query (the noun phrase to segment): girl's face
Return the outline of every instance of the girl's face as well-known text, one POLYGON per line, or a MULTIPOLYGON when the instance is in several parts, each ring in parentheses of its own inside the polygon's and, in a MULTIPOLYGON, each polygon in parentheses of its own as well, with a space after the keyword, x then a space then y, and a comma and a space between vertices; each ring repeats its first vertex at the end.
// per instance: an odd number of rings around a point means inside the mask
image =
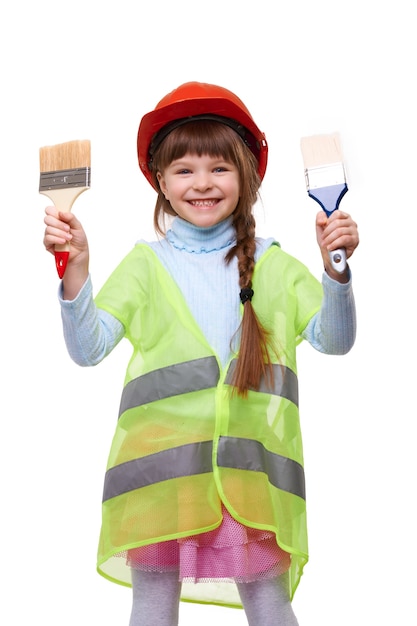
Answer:
POLYGON ((163 173, 157 173, 158 181, 162 192, 176 213, 185 220, 199 227, 210 227, 224 220, 234 212, 239 200, 239 175, 236 166, 220 158, 207 155, 200 156, 188 153, 181 158, 172 162, 163 173))

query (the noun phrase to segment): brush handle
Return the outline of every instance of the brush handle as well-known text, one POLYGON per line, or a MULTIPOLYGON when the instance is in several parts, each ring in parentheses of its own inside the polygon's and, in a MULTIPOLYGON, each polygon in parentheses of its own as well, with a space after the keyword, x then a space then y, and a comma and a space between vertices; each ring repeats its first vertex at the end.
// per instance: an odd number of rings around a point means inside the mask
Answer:
MULTIPOLYGON (((56 208, 62 212, 70 212, 74 202, 80 194, 90 188, 88 185, 84 187, 73 187, 61 189, 50 189, 39 192, 50 198, 56 208)), ((63 278, 69 258, 70 246, 69 242, 64 244, 56 244, 54 248, 55 250, 55 260, 57 272, 60 279, 63 278)))
MULTIPOLYGON (((346 251, 343 247, 329 252, 329 257, 333 268, 336 272, 341 273, 345 272, 347 262, 346 255, 346 251)), ((339 203, 341 198, 347 190, 347 186, 345 184, 345 188, 342 192, 336 204, 336 208, 329 211, 327 207, 323 209, 328 217, 332 214, 333 210, 337 210, 339 203)))
POLYGON ((329 256, 333 269, 339 273, 343 273, 346 268, 346 252, 344 248, 333 250, 329 252, 329 256))

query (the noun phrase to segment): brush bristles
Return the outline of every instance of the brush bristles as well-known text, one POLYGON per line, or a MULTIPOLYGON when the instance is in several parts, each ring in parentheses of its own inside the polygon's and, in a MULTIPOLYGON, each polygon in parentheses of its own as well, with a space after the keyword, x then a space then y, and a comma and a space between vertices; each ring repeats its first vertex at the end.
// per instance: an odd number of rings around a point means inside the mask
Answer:
POLYGON ((306 169, 334 163, 342 162, 343 158, 341 146, 340 137, 338 133, 331 134, 317 135, 307 137, 303 137, 301 140, 301 147, 304 163, 306 169))
POLYGON ((40 148, 40 172, 50 172, 66 170, 77 168, 90 167, 91 163, 91 145, 89 140, 76 140, 68 142, 40 148))

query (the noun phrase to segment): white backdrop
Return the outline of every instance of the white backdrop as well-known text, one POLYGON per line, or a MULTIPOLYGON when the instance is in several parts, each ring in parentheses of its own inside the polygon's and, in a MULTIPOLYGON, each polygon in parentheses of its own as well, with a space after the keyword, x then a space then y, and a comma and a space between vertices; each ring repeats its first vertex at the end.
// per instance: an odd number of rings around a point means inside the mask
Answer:
MULTIPOLYGON (((154 192, 138 170, 135 143, 139 120, 166 93, 189 79, 217 83, 238 93, 267 137, 270 149, 269 164, 257 212, 258 234, 275 236, 287 251, 303 260, 318 277, 322 269, 314 231, 315 204, 306 194, 299 140, 303 135, 337 131, 341 134, 350 188, 340 207, 353 214, 360 227, 361 243, 351 262, 359 323, 356 347, 345 357, 325 357, 303 344, 298 353, 309 512, 310 561, 293 603, 301 626, 417 624, 415 601, 415 459, 414 424, 416 416, 415 389, 415 231, 416 113, 415 64, 417 51, 413 4, 405 0, 393 3, 364 0, 296 0, 289 2, 225 0, 221 4, 193 1, 145 3, 74 0, 67 2, 17 0, 0 8, 1 97, 0 142, 2 205, 0 260, 2 292, 1 497, 0 519, 2 592, 0 622, 12 626, 39 622, 44 626, 83 624, 128 625, 131 591, 103 580, 95 571, 102 482, 129 349, 124 343, 98 368, 80 369, 70 361, 64 345, 56 296, 58 281, 52 257, 43 250, 43 212, 48 200, 39 194, 39 146, 86 138, 92 141, 92 186, 73 207, 89 234, 93 283, 96 290, 139 237, 153 237, 152 220, 154 192)), ((243 611, 182 604, 180 624, 246 624, 243 611)))

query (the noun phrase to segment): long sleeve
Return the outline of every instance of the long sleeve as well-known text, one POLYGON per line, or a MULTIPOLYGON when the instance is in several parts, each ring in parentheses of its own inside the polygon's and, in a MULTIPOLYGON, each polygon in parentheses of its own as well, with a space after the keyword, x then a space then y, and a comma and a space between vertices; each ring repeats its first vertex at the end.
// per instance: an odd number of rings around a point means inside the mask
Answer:
POLYGON ((355 341, 356 333, 356 312, 351 277, 348 283, 343 284, 331 279, 325 272, 322 279, 323 289, 323 302, 320 310, 310 321, 302 335, 315 349, 323 353, 334 355, 346 354, 352 347, 355 341))
POLYGON ((93 298, 92 284, 90 276, 74 300, 69 301, 62 298, 61 287, 59 294, 64 337, 69 355, 76 364, 83 366, 93 366, 99 363, 108 355, 124 336, 124 328, 120 321, 105 311, 96 307, 93 298))

